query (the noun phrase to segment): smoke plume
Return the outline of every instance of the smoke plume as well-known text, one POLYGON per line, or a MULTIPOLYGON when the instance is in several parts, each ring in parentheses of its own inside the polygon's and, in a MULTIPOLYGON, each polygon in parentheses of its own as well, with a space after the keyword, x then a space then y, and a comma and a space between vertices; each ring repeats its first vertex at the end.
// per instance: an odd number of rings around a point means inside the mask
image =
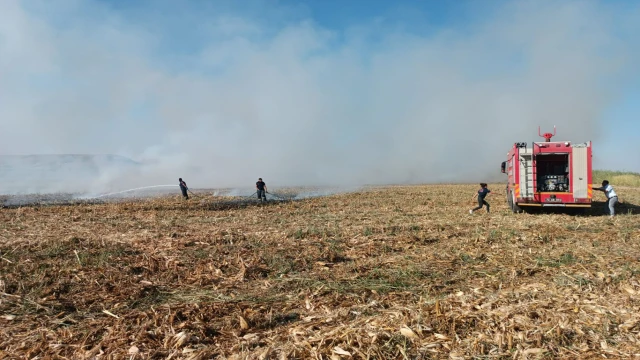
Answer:
POLYGON ((548 132, 557 124, 559 140, 597 141, 606 124, 604 114, 622 95, 626 80, 638 75, 638 5, 588 1, 551 1, 491 2, 487 8, 460 3, 460 19, 471 19, 433 27, 383 19, 356 19, 346 27, 324 27, 308 9, 277 3, 247 2, 244 9, 222 1, 215 6, 207 2, 141 2, 122 8, 105 1, 34 1, 6 0, 0 13, 0 155, 52 154, 113 154, 131 159, 136 165, 102 167, 88 175, 69 167, 48 166, 46 172, 34 172, 33 163, 23 160, 3 166, 0 193, 32 191, 113 191, 147 185, 175 183, 180 176, 192 187, 249 187, 261 176, 269 186, 309 185, 348 186, 366 184, 503 181, 498 167, 512 143, 538 141, 538 126, 548 132))

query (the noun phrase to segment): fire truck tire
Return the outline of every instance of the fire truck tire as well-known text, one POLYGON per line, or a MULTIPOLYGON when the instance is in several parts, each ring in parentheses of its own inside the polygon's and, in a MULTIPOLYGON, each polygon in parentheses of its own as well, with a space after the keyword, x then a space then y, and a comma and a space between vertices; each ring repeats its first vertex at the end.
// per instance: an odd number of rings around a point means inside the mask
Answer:
POLYGON ((522 210, 517 204, 514 195, 512 191, 510 191, 508 197, 509 204, 511 209, 513 213, 521 213, 522 211, 522 210))

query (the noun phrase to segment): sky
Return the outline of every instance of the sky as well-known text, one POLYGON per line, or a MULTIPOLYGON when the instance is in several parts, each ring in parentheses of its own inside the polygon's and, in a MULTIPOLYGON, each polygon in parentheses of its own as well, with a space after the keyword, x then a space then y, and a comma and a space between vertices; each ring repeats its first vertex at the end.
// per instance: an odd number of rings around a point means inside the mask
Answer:
MULTIPOLYGON (((98 181, 76 178, 86 187, 116 188, 172 183, 182 176, 197 187, 223 187, 251 184, 260 176, 269 184, 294 185, 337 185, 460 182, 472 183, 500 179, 499 165, 512 143, 538 141, 538 125, 548 132, 556 124, 558 140, 593 141, 595 168, 640 171, 640 72, 639 3, 631 1, 400 1, 272 0, 222 1, 4 0, 0 20, 0 154, 116 154, 146 164, 138 171, 106 169, 98 181)), ((46 188, 46 181, 25 176, 31 187, 46 188)))

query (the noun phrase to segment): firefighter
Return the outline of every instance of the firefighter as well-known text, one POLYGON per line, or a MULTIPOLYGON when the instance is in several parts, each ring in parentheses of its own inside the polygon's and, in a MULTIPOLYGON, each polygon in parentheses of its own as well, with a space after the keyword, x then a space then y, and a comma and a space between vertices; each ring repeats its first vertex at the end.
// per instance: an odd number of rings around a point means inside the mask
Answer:
POLYGON ((611 185, 610 185, 608 180, 604 180, 601 187, 592 189, 594 190, 603 191, 607 199, 607 207, 605 207, 605 212, 608 212, 610 217, 615 217, 615 206, 618 202, 618 197, 615 191, 611 185), (606 210, 608 206, 608 211, 606 210))
POLYGON ((260 177, 256 183, 257 195, 259 200, 262 201, 266 201, 266 196, 267 188, 266 183, 260 177))
POLYGON ((187 194, 188 188, 186 182, 184 182, 182 178, 179 178, 179 184, 182 194, 185 199, 189 199, 188 192, 187 194))
POLYGON ((477 192, 477 196, 478 206, 468 211, 472 215, 474 211, 479 210, 484 206, 486 206, 487 213, 491 212, 490 211, 490 205, 485 199, 485 198, 491 191, 487 188, 487 184, 485 183, 480 183, 480 188, 477 192))

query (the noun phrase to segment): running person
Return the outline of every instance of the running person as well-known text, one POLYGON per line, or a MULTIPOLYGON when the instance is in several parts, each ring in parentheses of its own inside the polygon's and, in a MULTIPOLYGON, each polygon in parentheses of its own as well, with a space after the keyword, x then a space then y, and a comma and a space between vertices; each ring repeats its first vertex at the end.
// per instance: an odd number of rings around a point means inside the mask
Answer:
POLYGON ((487 201, 486 203, 485 197, 492 191, 487 188, 487 184, 485 183, 480 183, 481 188, 478 190, 477 195, 478 206, 477 207, 470 210, 468 211, 471 215, 474 211, 479 210, 484 206, 486 206, 487 213, 491 212, 490 211, 490 205, 487 201))

